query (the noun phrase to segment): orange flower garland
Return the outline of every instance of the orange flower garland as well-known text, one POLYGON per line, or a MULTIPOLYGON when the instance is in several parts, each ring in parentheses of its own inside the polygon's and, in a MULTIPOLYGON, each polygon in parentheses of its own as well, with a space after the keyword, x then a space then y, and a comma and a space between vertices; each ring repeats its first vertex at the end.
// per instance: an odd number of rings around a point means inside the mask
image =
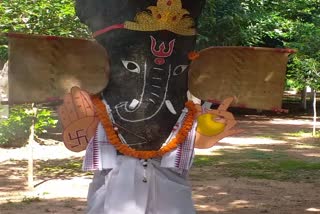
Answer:
POLYGON ((193 61, 200 57, 200 54, 199 53, 195 51, 192 51, 188 53, 188 59, 192 61, 193 61))
POLYGON ((174 138, 168 143, 158 150, 156 151, 139 151, 132 148, 127 145, 122 143, 115 131, 112 123, 106 112, 106 108, 104 103, 96 96, 92 97, 92 101, 96 108, 98 116, 105 130, 107 135, 110 142, 118 151, 124 155, 133 157, 141 159, 149 159, 157 157, 161 157, 167 153, 173 150, 185 141, 190 130, 191 130, 196 112, 195 104, 190 101, 185 104, 188 109, 188 112, 182 126, 178 132, 175 138, 174 138))

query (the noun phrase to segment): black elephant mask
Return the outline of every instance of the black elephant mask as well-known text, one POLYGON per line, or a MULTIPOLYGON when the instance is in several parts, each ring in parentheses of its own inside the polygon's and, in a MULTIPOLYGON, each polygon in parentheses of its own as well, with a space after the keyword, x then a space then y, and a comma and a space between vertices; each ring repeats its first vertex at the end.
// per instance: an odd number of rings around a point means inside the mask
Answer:
POLYGON ((196 38, 196 23, 204 3, 203 0, 194 1, 190 0, 101 0, 76 0, 76 11, 82 22, 89 26, 98 42, 108 51, 110 59, 110 68, 111 74, 109 83, 102 93, 111 109, 114 120, 124 141, 131 146, 140 150, 158 150, 168 137, 183 109, 187 99, 188 81, 188 68, 189 62, 188 53, 194 50, 196 38))

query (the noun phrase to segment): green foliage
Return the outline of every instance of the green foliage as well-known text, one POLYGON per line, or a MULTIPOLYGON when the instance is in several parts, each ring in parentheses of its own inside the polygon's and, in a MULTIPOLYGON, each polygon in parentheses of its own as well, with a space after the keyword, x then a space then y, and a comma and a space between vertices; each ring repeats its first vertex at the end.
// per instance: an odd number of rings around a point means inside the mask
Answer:
POLYGON ((309 56, 304 55, 300 56, 301 55, 297 55, 292 58, 292 62, 290 63, 289 68, 290 69, 287 75, 287 78, 292 82, 295 87, 295 88, 300 89, 304 88, 306 86, 310 86, 315 89, 319 89, 320 87, 319 78, 320 80, 320 62, 313 58, 305 58, 309 56))
MULTIPOLYGON (((12 32, 16 32, 34 34, 52 35, 70 37, 78 37, 89 38, 90 36, 89 31, 86 26, 80 23, 79 19, 75 15, 74 0, 23 0, 25 1, 17 0, 2 0, 0 3, 0 33, 12 32)), ((7 41, 6 37, 0 37, 0 59, 6 59, 7 51, 7 41)))
POLYGON ((40 134, 45 133, 47 132, 47 128, 54 128, 56 125, 58 121, 59 120, 55 120, 52 116, 52 111, 47 109, 42 109, 37 112, 37 119, 35 125, 35 130, 36 134, 40 134))
POLYGON ((0 45, 0 60, 3 60, 8 59, 8 45, 0 45))
POLYGON ((237 46, 246 45, 278 46, 282 46, 282 43, 274 44, 273 40, 280 35, 284 37, 284 33, 279 28, 283 25, 288 25, 288 23, 284 22, 282 17, 269 12, 264 1, 252 0, 208 0, 203 13, 199 21, 199 29, 200 35, 198 41, 200 48, 203 48, 209 46, 237 46))
POLYGON ((298 88, 303 88, 309 86, 315 89, 320 89, 320 84, 319 80, 320 76, 320 52, 319 48, 320 44, 320 18, 318 15, 320 12, 320 8, 316 5, 314 1, 304 1, 306 5, 303 7, 296 4, 296 11, 290 15, 290 18, 294 19, 294 24, 292 34, 290 40, 286 44, 290 47, 297 49, 298 53, 294 56, 289 67, 287 78, 295 82, 298 88))
POLYGON ((319 89, 320 85, 319 81, 320 43, 320 13, 319 0, 284 0, 280 2, 273 0, 208 0, 203 13, 199 21, 199 31, 200 35, 198 41, 199 49, 211 46, 239 46, 243 45, 248 46, 280 47, 287 47, 297 49, 299 53, 290 61, 290 65, 287 75, 289 85, 299 89, 309 86, 319 89))
MULTIPOLYGON (((10 109, 10 115, 8 119, 1 122, 0 125, 0 146, 8 146, 17 147, 25 145, 27 142, 28 137, 30 133, 30 127, 32 123, 33 117, 33 111, 30 106, 26 106, 22 105, 23 106, 16 106, 10 109)), ((57 124, 57 120, 52 119, 52 112, 47 109, 39 109, 37 115, 35 125, 35 133, 38 134, 45 133, 47 128, 53 127, 57 124)))
POLYGON ((199 21, 199 30, 200 34, 198 40, 198 44, 201 49, 210 46, 240 45, 243 42, 246 29, 249 25, 249 21, 248 10, 241 5, 241 1, 237 0, 207 0, 207 2, 199 21))
POLYGON ((32 118, 28 113, 22 106, 17 106, 19 107, 12 108, 10 111, 10 117, 6 120, 2 121, 0 125, 0 145, 8 146, 11 145, 16 146, 25 144, 28 138, 29 130, 30 126, 32 122, 32 118))

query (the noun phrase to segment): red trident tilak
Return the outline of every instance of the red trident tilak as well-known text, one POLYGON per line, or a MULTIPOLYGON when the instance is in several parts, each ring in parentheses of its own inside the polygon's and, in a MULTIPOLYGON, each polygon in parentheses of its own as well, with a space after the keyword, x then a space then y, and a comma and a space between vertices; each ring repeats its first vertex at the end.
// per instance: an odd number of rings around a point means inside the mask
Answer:
POLYGON ((161 43, 158 50, 156 50, 157 41, 156 40, 153 36, 150 36, 151 40, 151 51, 154 56, 157 57, 154 61, 157 65, 162 65, 165 63, 165 59, 163 58, 166 58, 172 55, 175 44, 175 39, 171 40, 169 43, 169 47, 167 51, 166 50, 166 46, 164 42, 161 43))

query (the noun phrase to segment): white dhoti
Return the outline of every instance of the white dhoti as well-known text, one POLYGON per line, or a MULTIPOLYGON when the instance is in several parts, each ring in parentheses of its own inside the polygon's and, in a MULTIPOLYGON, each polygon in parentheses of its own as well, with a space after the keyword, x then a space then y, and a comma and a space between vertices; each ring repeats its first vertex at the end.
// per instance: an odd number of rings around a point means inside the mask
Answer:
POLYGON ((177 173, 169 169, 160 167, 160 162, 156 160, 149 160, 147 168, 143 166, 140 160, 125 156, 118 156, 117 161, 117 166, 111 170, 96 171, 94 177, 93 181, 90 185, 88 196, 88 214, 195 214, 193 206, 191 188, 184 177, 177 173), (143 182, 145 176, 148 182, 143 182))
MULTIPOLYGON (((146 168, 139 159, 121 155, 118 155, 116 149, 110 144, 103 127, 99 123, 96 134, 89 144, 86 151, 83 167, 84 171, 95 171, 93 180, 89 188, 88 197, 88 214, 194 214, 191 189, 186 179, 186 175, 192 164, 194 153, 195 123, 184 143, 180 144, 177 149, 166 154, 161 160, 153 159, 149 160, 146 168), (146 182, 143 181, 146 177, 146 182)), ((182 122, 184 121, 187 110, 185 109, 181 115, 167 141, 173 138, 181 127, 182 122)))

